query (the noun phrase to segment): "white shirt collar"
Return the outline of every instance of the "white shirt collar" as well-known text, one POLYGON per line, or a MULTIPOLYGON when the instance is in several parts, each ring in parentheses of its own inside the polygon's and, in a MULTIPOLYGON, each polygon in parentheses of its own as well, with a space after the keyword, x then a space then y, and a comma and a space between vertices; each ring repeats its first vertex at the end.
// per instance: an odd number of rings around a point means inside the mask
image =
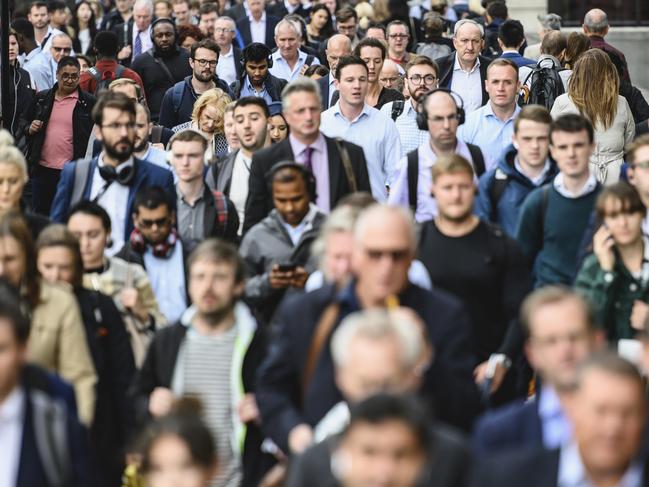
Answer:
MULTIPOLYGON (((130 165, 134 165, 134 160, 132 156, 125 162, 119 164, 116 169, 130 165)), ((105 164, 103 160, 104 156, 104 151, 102 151, 98 157, 98 166, 101 167, 105 166, 105 164)))
POLYGON ((588 194, 595 190, 597 183, 596 178, 594 174, 590 173, 588 178, 581 190, 575 194, 569 191, 565 186, 563 173, 559 172, 554 178, 553 185, 557 192, 563 196, 570 199, 576 199, 583 196, 588 194))
POLYGON ((517 155, 514 160, 514 166, 517 171, 526 177, 531 181, 534 186, 538 186, 541 185, 550 170, 551 166, 549 159, 546 159, 544 167, 542 171, 537 176, 533 178, 529 178, 524 172, 517 155))
POLYGON ((0 404, 0 424, 12 422, 22 422, 24 411, 24 390, 20 387, 16 387, 9 395, 4 402, 0 404))
POLYGON ((234 53, 233 52, 233 46, 231 43, 229 51, 225 54, 220 54, 219 59, 222 58, 224 58, 233 57, 234 53))
MULTIPOLYGON (((461 66, 459 62, 459 59, 456 53, 455 58, 455 60, 453 69, 454 71, 461 70, 459 71, 464 71, 461 66)), ((469 74, 471 74, 477 69, 480 67, 480 60, 479 55, 474 65, 469 74)))

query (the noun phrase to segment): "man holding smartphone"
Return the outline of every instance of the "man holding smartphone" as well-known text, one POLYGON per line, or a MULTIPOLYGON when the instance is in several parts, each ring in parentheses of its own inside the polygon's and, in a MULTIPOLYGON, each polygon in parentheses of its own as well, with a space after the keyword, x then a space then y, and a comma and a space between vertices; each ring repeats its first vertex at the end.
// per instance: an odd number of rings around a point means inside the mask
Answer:
POLYGON ((325 216, 315 205, 315 181, 312 172, 291 160, 276 164, 266 177, 275 207, 268 216, 250 229, 243 239, 240 249, 240 253, 246 264, 249 276, 246 283, 245 296, 248 303, 255 308, 260 318, 269 322, 285 291, 290 288, 303 289, 309 274, 306 267, 310 255, 311 244, 317 235, 325 216))

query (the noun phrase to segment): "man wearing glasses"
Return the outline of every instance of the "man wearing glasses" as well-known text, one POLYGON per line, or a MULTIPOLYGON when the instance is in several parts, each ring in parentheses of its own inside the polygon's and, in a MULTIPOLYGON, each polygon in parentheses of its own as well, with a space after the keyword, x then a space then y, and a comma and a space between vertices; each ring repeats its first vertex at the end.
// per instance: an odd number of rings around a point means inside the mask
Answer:
POLYGON ((68 35, 61 33, 53 36, 49 52, 43 51, 34 58, 25 68, 31 74, 37 92, 51 89, 57 81, 56 76, 58 62, 65 56, 70 56, 72 51, 72 41, 68 35))
POLYGON ((233 97, 227 83, 216 75, 216 69, 218 62, 220 49, 216 42, 210 39, 205 39, 192 46, 189 62, 192 71, 191 75, 185 78, 166 90, 160 108, 159 124, 168 128, 172 128, 183 123, 190 121, 194 104, 200 95, 209 90, 215 88, 221 89, 231 97, 233 97))
POLYGON ((407 47, 410 37, 408 26, 402 21, 396 20, 389 23, 387 27, 388 48, 389 54, 389 59, 396 63, 404 69, 410 60, 410 53, 407 52, 407 47))
POLYGON ((381 111, 394 120, 399 134, 402 146, 401 158, 409 152, 415 149, 427 141, 428 137, 428 131, 418 129, 416 118, 420 103, 426 93, 432 89, 437 88, 438 77, 438 67, 435 62, 424 56, 414 56, 406 68, 406 83, 410 98, 406 101, 395 101, 388 103, 381 107, 381 111))
MULTIPOLYGON (((72 56, 59 57, 56 74, 56 82, 53 88, 38 93, 24 114, 21 126, 28 137, 29 149, 28 153, 29 165, 34 169, 31 177, 33 193, 33 208, 38 213, 48 215, 62 168, 66 162, 83 156, 90 135, 92 124, 90 120, 95 97, 79 89, 80 65, 72 56)), ((54 39, 54 45, 60 39, 54 39)))
MULTIPOLYGON (((92 122, 96 124, 95 132, 97 139, 101 140, 103 148, 99 156, 92 159, 81 159, 64 164, 50 213, 51 220, 64 224, 70 207, 82 200, 91 200, 96 202, 106 210, 111 219, 111 238, 113 245, 106 253, 111 256, 120 249, 129 238, 134 227, 131 219, 134 198, 140 188, 150 186, 161 186, 169 194, 174 194, 173 176, 171 172, 147 161, 141 160, 133 157, 136 113, 135 104, 125 93, 109 91, 100 96, 92 112, 92 122)), ((93 125, 89 119, 86 123, 88 129, 93 125)), ((85 147, 81 154, 80 158, 85 152, 85 147)))
POLYGON ((230 85, 242 75, 241 58, 241 50, 232 44, 236 34, 236 24, 234 20, 226 16, 222 16, 217 19, 214 30, 214 39, 220 50, 216 72, 217 76, 230 85))

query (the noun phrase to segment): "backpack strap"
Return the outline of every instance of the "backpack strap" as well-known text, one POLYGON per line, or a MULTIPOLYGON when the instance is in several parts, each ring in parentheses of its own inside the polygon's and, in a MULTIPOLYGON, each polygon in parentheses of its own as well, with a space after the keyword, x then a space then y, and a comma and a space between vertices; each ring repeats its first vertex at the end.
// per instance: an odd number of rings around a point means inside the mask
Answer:
POLYGON ((310 66, 311 66, 315 58, 315 56, 313 55, 308 55, 305 61, 305 65, 310 66))
POLYGON ((472 144, 466 143, 471 156, 473 164, 474 169, 476 173, 477 177, 480 177, 484 173, 486 168, 485 165, 484 157, 481 150, 478 146, 472 144))
POLYGON ((176 115, 179 111, 181 106, 184 90, 185 81, 178 83, 174 83, 172 94, 172 102, 176 115))
POLYGON ((509 181, 509 178, 507 174, 499 168, 497 168, 491 186, 489 187, 488 194, 492 209, 492 221, 496 221, 498 213, 498 204, 504 193, 509 181))
POLYGON ((151 136, 151 143, 156 144, 161 142, 163 127, 159 125, 154 125, 152 129, 151 136))
POLYGON ((227 228, 228 220, 228 213, 227 200, 225 196, 221 191, 213 190, 212 193, 214 200, 216 212, 216 222, 218 227, 221 231, 222 236, 224 234, 227 228))
POLYGON ((396 100, 392 102, 392 104, 391 117, 393 121, 397 121, 396 120, 403 112, 405 104, 404 100, 396 100))
POLYGON ((416 211, 417 205, 418 175, 419 168, 418 153, 418 149, 415 149, 407 154, 407 176, 409 200, 409 205, 414 215, 416 211))
POLYGON ((71 207, 77 203, 82 199, 87 180, 90 170, 92 159, 82 159, 75 162, 73 188, 69 206, 71 207))
POLYGON ((545 218, 549 204, 550 191, 552 187, 552 183, 549 183, 544 186, 542 190, 541 211, 541 219, 543 227, 545 223, 545 218))
POLYGON ((123 65, 119 64, 118 63, 114 79, 118 79, 121 78, 125 70, 125 68, 123 65))
POLYGON ((92 67, 88 69, 88 73, 98 82, 101 81, 101 74, 94 65, 93 67, 92 67))

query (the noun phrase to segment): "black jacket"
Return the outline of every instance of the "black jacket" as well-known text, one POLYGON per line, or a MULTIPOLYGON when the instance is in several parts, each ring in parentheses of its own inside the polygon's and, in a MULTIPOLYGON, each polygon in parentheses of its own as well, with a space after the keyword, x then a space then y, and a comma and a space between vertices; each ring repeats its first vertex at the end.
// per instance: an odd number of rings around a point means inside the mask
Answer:
POLYGON ((160 53, 154 48, 141 54, 134 59, 130 67, 139 74, 142 80, 144 86, 146 97, 151 114, 151 118, 154 122, 158 120, 160 110, 163 98, 167 90, 175 84, 192 75, 192 71, 189 62, 189 54, 183 49, 177 47, 172 51, 168 53, 160 53), (166 66, 167 71, 160 65, 166 66))
MULTIPOLYGON (((134 20, 132 16, 127 23, 122 21, 121 14, 117 13, 118 18, 114 21, 116 22, 110 29, 117 35, 119 42, 119 47, 120 49, 127 46, 132 46, 133 40, 133 30, 134 20)), ((120 61, 121 64, 127 67, 131 65, 133 59, 132 55, 128 58, 120 61)))
MULTIPOLYGON (((252 43, 251 28, 251 21, 246 15, 236 21, 238 36, 243 44, 239 46, 242 50, 246 46, 252 43)), ((272 49, 276 48, 274 33, 275 27, 281 19, 267 12, 266 15, 265 45, 272 49)))
MULTIPOLYGON (((268 215, 273 207, 266 180, 266 175, 273 165, 284 160, 295 160, 289 138, 253 154, 249 183, 249 193, 246 205, 244 225, 243 229, 244 233, 250 228, 268 215)), ((325 136, 329 161, 330 204, 333 209, 339 200, 351 192, 340 154, 335 140, 325 136)), ((366 160, 362 148, 349 142, 341 141, 347 149, 359 191, 371 192, 366 160)))
MULTIPOLYGON (((162 329, 158 332, 151 343, 141 369, 136 376, 129 391, 136 409, 138 423, 144 424, 149 418, 148 408, 149 396, 156 387, 170 388, 180 347, 186 335, 188 327, 180 322, 162 329)), ((241 372, 243 388, 246 393, 255 391, 255 374, 266 353, 266 339, 263 331, 258 327, 244 357, 241 372)), ((261 453, 260 448, 263 438, 258 427, 253 424, 247 424, 243 458, 244 486, 257 485, 254 478, 259 474, 261 453)))
POLYGON ((109 487, 119 481, 124 467, 122 459, 128 436, 133 430, 133 410, 126 394, 135 372, 135 365, 129 337, 124 324, 112 298, 98 292, 78 287, 75 292, 79 305, 89 347, 98 378, 96 389, 97 397, 95 415, 90 432, 92 443, 102 474, 102 485, 109 487))
MULTIPOLYGON (((273 101, 281 101, 281 94, 283 89, 289 83, 285 80, 274 76, 269 73, 264 83, 264 87, 273 101)), ((230 85, 230 89, 234 95, 235 100, 236 99, 240 98, 241 90, 243 85, 246 81, 244 76, 243 80, 240 78, 236 80, 230 85)))
MULTIPOLYGON (((452 54, 435 60, 439 67, 439 86, 450 89, 453 75, 453 69, 456 57, 456 53, 454 51, 452 54)), ((485 88, 485 84, 487 68, 492 59, 479 55, 481 82, 482 94, 482 105, 486 104, 489 98, 485 88)))
MULTIPOLYGON (((469 482, 470 477, 471 455, 464 439, 455 431, 443 425, 439 424, 431 428, 432 443, 424 471, 416 487, 466 487, 469 482), (433 478, 434 482, 430 483, 433 478)), ((334 477, 331 468, 332 456, 340 442, 340 436, 333 436, 311 447, 291 463, 286 487, 337 487, 342 484, 334 477)))
POLYGON ((315 82, 320 86, 321 98, 321 105, 322 111, 326 110, 330 107, 329 98, 329 89, 330 91, 329 82, 329 75, 320 78, 315 82))
POLYGON ((9 84, 9 100, 7 104, 3 106, 3 126, 16 138, 20 138, 20 118, 21 114, 30 104, 35 95, 35 91, 31 84, 31 79, 29 73, 23 69, 19 67, 17 61, 15 65, 10 66, 10 74, 11 78, 9 84))
MULTIPOLYGON (((330 350, 330 335, 323 346, 307 390, 302 390, 302 376, 315 330, 324 310, 332 303, 338 303, 340 310, 334 330, 347 315, 361 309, 352 283, 338 293, 332 284, 313 292, 287 297, 277 311, 275 321, 281 327, 269 349, 269 354, 258 372, 257 401, 263 420, 263 430, 284 452, 288 451, 288 435, 292 428, 304 422, 314 427, 333 406, 343 399, 334 381, 333 361, 330 350)), ((479 409, 479 400, 472 373, 477 363, 472 353, 470 319, 464 307, 456 298, 442 291, 428 291, 410 284, 399 296, 400 305, 413 309, 427 325, 427 332, 435 351, 435 360, 426 373, 421 393, 430 398, 440 420, 468 430, 479 409)))
MULTIPOLYGON (((35 166, 39 162, 48 124, 54 103, 55 94, 59 83, 55 83, 51 89, 38 92, 21 117, 20 130, 26 135, 29 148, 27 161, 30 166, 35 166), (45 123, 40 131, 32 135, 28 135, 29 127, 33 120, 41 120, 45 123)), ((78 88, 78 100, 74 109, 72 118, 73 126, 73 155, 71 160, 79 159, 84 157, 93 124, 90 116, 96 100, 94 96, 78 88)))
POLYGON ((472 487, 557 487, 558 481, 560 450, 531 449, 522 449, 508 454, 498 455, 490 458, 477 468, 476 467, 472 487))
MULTIPOLYGON (((103 16, 99 31, 110 30, 116 31, 114 28, 120 24, 125 24, 124 20, 120 13, 116 10, 112 10, 103 16)), ((124 44, 124 34, 119 32, 118 37, 121 44, 125 45, 130 44, 128 41, 124 44)), ((132 34, 133 17, 126 23, 131 25, 131 32, 132 34)))

